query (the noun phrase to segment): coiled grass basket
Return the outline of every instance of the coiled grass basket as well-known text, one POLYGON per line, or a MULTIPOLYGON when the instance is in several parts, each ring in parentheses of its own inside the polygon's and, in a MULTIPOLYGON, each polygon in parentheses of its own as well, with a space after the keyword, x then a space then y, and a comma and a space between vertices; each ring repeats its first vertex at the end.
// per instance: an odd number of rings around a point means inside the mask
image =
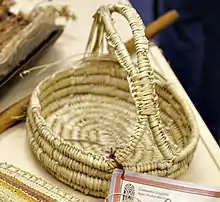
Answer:
POLYGON ((134 9, 126 5, 107 5, 100 8, 94 16, 94 20, 87 48, 87 52, 98 54, 96 57, 90 56, 85 57, 78 65, 63 70, 47 78, 38 85, 32 95, 27 115, 27 132, 33 152, 41 163, 53 176, 77 190, 96 197, 107 197, 111 176, 114 169, 119 167, 138 172, 175 178, 187 170, 191 161, 199 139, 199 134, 196 120, 189 105, 176 88, 156 73, 151 66, 148 57, 149 42, 145 36, 143 23, 139 16, 134 9), (137 65, 132 61, 114 26, 112 15, 115 11, 120 14, 128 21, 133 32, 137 56, 137 65), (106 40, 108 44, 109 55, 101 55, 106 40))

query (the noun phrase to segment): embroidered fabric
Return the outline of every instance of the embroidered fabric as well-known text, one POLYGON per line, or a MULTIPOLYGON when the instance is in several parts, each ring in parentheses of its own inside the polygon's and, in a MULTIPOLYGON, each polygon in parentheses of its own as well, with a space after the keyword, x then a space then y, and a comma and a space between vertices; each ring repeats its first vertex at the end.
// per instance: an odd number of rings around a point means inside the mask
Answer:
POLYGON ((0 166, 0 202, 40 202, 38 201, 45 202, 86 202, 79 199, 72 195, 71 195, 48 183, 42 179, 20 169, 12 165, 5 163, 1 163, 0 166))

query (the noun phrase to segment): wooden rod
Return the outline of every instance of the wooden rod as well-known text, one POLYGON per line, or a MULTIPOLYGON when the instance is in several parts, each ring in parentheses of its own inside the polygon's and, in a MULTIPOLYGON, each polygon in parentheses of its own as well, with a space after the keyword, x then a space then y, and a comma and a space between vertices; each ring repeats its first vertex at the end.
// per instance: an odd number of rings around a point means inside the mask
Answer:
MULTIPOLYGON (((145 30, 145 34, 146 36, 149 40, 153 38, 162 31, 166 28, 171 25, 179 19, 179 15, 177 11, 176 10, 172 10, 168 12, 160 17, 159 18, 148 25, 145 30)), ((129 53, 131 54, 135 53, 134 39, 133 38, 129 40, 125 43, 125 45, 129 53)))
POLYGON ((0 133, 4 132, 7 129, 14 125, 19 121, 20 121, 25 118, 26 114, 27 107, 29 103, 30 99, 30 95, 29 95, 16 103, 8 107, 7 109, 0 113, 0 133))

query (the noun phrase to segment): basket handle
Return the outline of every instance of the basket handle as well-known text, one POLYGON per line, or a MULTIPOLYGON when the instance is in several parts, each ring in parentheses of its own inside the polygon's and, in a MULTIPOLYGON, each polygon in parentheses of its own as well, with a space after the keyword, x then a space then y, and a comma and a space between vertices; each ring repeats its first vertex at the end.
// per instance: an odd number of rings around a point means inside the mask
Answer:
POLYGON ((165 134, 162 125, 157 97, 155 89, 154 71, 150 64, 147 54, 149 49, 149 42, 145 35, 145 27, 140 17, 134 9, 127 5, 120 5, 109 5, 100 7, 94 17, 94 21, 87 46, 87 54, 89 51, 99 53, 100 48, 103 44, 103 36, 106 37, 110 50, 114 52, 119 62, 126 71, 127 73, 127 78, 131 94, 135 102, 137 117, 137 121, 134 132, 130 139, 129 143, 123 148, 116 150, 115 155, 115 160, 121 165, 126 159, 135 149, 137 147, 143 136, 147 131, 151 130, 156 144, 161 153, 165 159, 173 159, 173 152, 172 152, 169 140, 165 134), (125 17, 129 23, 132 30, 137 56, 137 65, 134 64, 123 42, 115 29, 112 15, 114 12, 118 13, 125 17), (92 38, 94 42, 93 47, 91 44, 92 38), (96 37, 94 33, 96 29, 96 37), (96 24, 97 29, 94 28, 96 24), (101 33, 102 30, 105 34, 101 33), (94 40, 95 36, 97 40, 94 40))

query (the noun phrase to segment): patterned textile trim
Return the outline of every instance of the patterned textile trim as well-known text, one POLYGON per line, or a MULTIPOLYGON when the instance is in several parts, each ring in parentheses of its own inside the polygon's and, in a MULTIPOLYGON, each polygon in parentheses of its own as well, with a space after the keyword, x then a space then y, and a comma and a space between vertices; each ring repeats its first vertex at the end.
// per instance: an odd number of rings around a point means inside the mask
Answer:
POLYGON ((83 202, 83 201, 69 194, 62 191, 58 188, 35 176, 18 168, 17 168, 12 165, 3 162, 0 166, 0 202, 40 202, 38 201, 45 202, 83 202))
POLYGON ((5 200, 9 198, 8 196, 12 196, 12 199, 13 198, 20 201, 21 202, 26 201, 35 202, 37 201, 32 198, 23 194, 23 192, 18 189, 15 188, 6 183, 5 183, 2 181, 0 181, 0 201, 7 201, 5 200), (15 195, 13 196, 11 195, 15 195))

